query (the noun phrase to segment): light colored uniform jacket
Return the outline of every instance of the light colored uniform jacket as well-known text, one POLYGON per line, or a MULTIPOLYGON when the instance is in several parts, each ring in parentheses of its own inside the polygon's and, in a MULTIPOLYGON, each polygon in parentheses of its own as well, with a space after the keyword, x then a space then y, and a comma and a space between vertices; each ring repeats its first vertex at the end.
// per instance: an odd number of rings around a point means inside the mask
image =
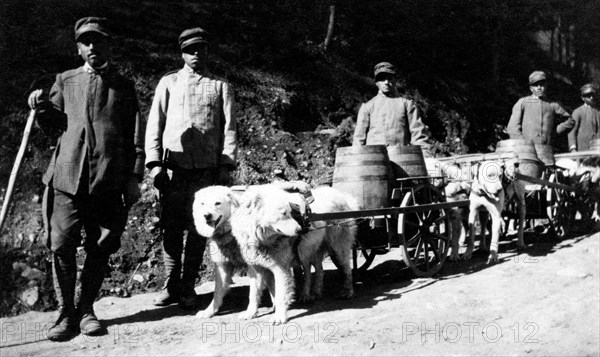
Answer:
POLYGON ((551 145, 556 135, 556 132, 560 133, 573 126, 574 122, 569 113, 557 102, 547 100, 546 98, 539 98, 532 95, 519 99, 513 108, 511 117, 507 126, 507 131, 511 139, 525 139, 537 144, 551 145), (560 125, 559 121, 568 120, 560 125))
POLYGON ((226 80, 207 72, 203 74, 196 73, 186 65, 181 70, 167 74, 160 81, 157 87, 148 119, 146 134, 146 167, 151 168, 159 164, 164 150, 170 149, 169 165, 185 169, 193 169, 214 168, 220 165, 235 165, 237 145, 236 123, 233 92, 226 80))
POLYGON ((583 151, 588 150, 591 140, 600 138, 600 110, 592 107, 586 104, 584 104, 573 111, 573 117, 575 124, 573 128, 568 134, 570 148, 575 148, 576 150, 583 151))
POLYGON ((362 106, 359 110, 353 140, 353 145, 384 145, 388 146, 399 145, 418 145, 422 147, 425 157, 430 156, 430 135, 428 129, 424 124, 419 114, 418 109, 413 101, 398 95, 389 97, 381 92, 376 96, 362 106))

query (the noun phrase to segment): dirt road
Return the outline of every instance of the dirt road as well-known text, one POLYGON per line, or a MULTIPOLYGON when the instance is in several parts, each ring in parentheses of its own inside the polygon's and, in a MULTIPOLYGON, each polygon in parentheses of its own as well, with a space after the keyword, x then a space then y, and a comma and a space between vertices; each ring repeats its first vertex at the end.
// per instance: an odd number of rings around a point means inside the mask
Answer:
MULTIPOLYGON (((529 248, 519 254, 514 250, 514 243, 501 242, 501 263, 488 266, 483 255, 478 255, 468 262, 447 263, 442 274, 435 279, 412 279, 399 260, 399 249, 378 257, 367 273, 357 279, 356 286, 357 297, 349 302, 334 299, 336 282, 335 271, 328 271, 326 280, 329 290, 323 300, 310 306, 293 306, 288 324, 274 327, 267 324, 269 311, 265 303, 260 317, 252 321, 239 321, 236 315, 246 307, 248 290, 245 278, 235 277, 236 284, 226 301, 223 313, 210 320, 197 319, 194 312, 187 312, 176 307, 156 308, 151 305, 152 295, 140 295, 129 298, 104 298, 96 302, 96 311, 108 326, 108 335, 97 337, 78 337, 66 343, 54 343, 45 339, 45 333, 56 317, 56 313, 31 313, 1 320, 1 356, 28 355, 68 356, 91 355, 328 355, 525 355, 598 356, 600 352, 600 263, 600 234, 596 233, 559 242, 542 236, 526 236, 529 248)), ((196 289, 200 292, 201 306, 205 307, 211 299, 212 286, 206 284, 196 289)))

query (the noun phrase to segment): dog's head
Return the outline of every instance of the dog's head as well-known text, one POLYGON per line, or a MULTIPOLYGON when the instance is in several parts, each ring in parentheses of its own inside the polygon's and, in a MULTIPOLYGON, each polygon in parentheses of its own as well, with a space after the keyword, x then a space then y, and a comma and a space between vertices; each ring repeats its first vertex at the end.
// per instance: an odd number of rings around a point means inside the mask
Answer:
POLYGON ((498 202, 500 193, 503 189, 503 180, 505 172, 504 170, 505 166, 503 162, 499 161, 484 161, 478 164, 477 171, 473 186, 473 191, 477 191, 478 194, 485 195, 498 202))
POLYGON ((568 177, 572 177, 573 178, 581 175, 577 173, 578 169, 578 166, 577 161, 574 160, 569 158, 557 158, 554 165, 563 170, 563 171, 568 177))
POLYGON ((294 195, 276 187, 268 185, 250 188, 244 195, 244 199, 241 203, 242 214, 246 215, 252 221, 259 239, 266 243, 278 237, 282 236, 293 237, 301 233, 302 228, 298 222, 292 217, 292 208, 291 204, 296 200, 294 195))
POLYGON ((445 194, 447 198, 454 200, 464 200, 468 199, 469 194, 471 190, 471 184, 466 181, 452 181, 447 184, 444 188, 445 194))
POLYGON ((223 186, 211 186, 200 190, 195 193, 195 197, 193 205, 193 213, 194 223, 199 234, 208 237, 212 237, 215 233, 228 231, 231 227, 229 222, 232 211, 239 203, 232 193, 230 188, 223 186))
POLYGON ((600 181, 600 156, 595 156, 589 157, 583 160, 580 167, 577 170, 577 176, 582 175, 589 174, 589 178, 592 183, 596 183, 600 181))

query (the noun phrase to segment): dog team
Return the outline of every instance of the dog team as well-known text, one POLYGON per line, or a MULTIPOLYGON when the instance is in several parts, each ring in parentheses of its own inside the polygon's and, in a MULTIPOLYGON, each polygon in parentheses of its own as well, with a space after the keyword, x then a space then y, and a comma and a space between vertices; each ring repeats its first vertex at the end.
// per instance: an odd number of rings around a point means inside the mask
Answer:
MULTIPOLYGON (((208 71, 209 47, 214 40, 210 33, 199 27, 183 30, 177 39, 183 67, 163 76, 157 85, 146 125, 141 117, 134 82, 122 75, 111 61, 111 33, 104 18, 86 17, 75 22, 74 37, 83 65, 58 74, 52 89, 34 89, 27 101, 43 131, 59 138, 43 181, 46 186, 42 207, 47 244, 52 253, 53 280, 60 315, 46 336, 53 341, 66 341, 81 333, 88 335, 104 334, 106 330, 96 315, 93 306, 107 271, 109 256, 120 248, 120 238, 126 226, 128 210, 139 198, 139 187, 146 169, 160 195, 163 260, 166 276, 165 286, 153 302, 157 307, 178 304, 185 308, 194 308, 196 300, 195 284, 206 246, 215 265, 215 292, 213 300, 198 316, 209 318, 218 312, 235 272, 246 269, 251 281, 248 309, 239 317, 246 319, 255 317, 261 294, 266 288, 271 294, 275 309, 273 323, 284 323, 294 294, 295 280, 303 274, 298 300, 309 301, 319 297, 323 290, 323 258, 328 255, 343 275, 341 297, 353 297, 350 257, 357 229, 355 225, 341 222, 305 222, 302 218, 308 210, 321 213, 354 210, 358 207, 352 196, 329 187, 308 188, 305 183, 287 183, 250 187, 242 193, 230 188, 232 171, 236 170, 238 149, 234 91, 229 81, 208 71), (81 229, 86 231, 83 244, 87 256, 80 277, 81 295, 76 299, 77 272, 76 251, 82 240, 81 229)), ((374 66, 373 78, 379 92, 358 110, 353 145, 420 145, 425 157, 431 157, 432 140, 415 102, 398 93, 396 67, 387 61, 374 66)), ((523 138, 538 144, 548 144, 555 134, 569 132, 571 150, 586 150, 587 141, 598 137, 598 111, 594 96, 597 88, 590 84, 581 88, 584 105, 571 116, 557 103, 546 98, 546 73, 535 70, 529 77, 531 96, 520 99, 515 105, 507 129, 510 138, 523 138)), ((450 199, 467 194, 472 203, 468 223, 472 238, 475 212, 484 207, 492 216, 491 260, 496 260, 499 231, 498 219, 506 194, 516 194, 521 202, 524 193, 518 185, 506 187, 491 183, 511 174, 502 166, 484 163, 476 171, 472 184, 449 184, 445 188, 450 199)), ((593 162, 589 170, 596 183, 598 178, 597 162, 593 162)), ((522 223, 517 244, 523 246, 522 223)), ((473 241, 471 237, 466 257, 472 254, 473 241)), ((457 246, 453 244, 452 258, 458 258, 457 246)), ((462 220, 460 211, 454 219, 462 220)))

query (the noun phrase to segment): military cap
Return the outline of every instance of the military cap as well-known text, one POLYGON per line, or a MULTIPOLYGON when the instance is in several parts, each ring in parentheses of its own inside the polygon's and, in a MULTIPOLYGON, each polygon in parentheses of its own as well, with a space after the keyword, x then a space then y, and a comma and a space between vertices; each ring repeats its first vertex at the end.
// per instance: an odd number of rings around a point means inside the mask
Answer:
POLYGON ((535 71, 531 73, 529 77, 529 84, 532 85, 538 82, 547 80, 546 74, 542 71, 535 71))
POLYGON ((94 17, 86 17, 79 19, 76 23, 74 27, 75 33, 75 37, 76 41, 82 34, 89 32, 95 32, 107 37, 109 36, 108 32, 106 28, 106 18, 94 17))
POLYGON ((583 95, 591 93, 596 93, 597 89, 593 84, 588 83, 588 84, 583 85, 580 89, 581 95, 583 95))
POLYGON ((196 28, 192 28, 184 30, 179 36, 179 40, 180 50, 190 45, 199 43, 203 43, 208 44, 208 34, 204 29, 197 27, 196 28))
POLYGON ((388 62, 382 62, 375 65, 374 70, 374 77, 377 77, 378 74, 383 73, 388 73, 394 75, 396 75, 396 70, 395 66, 388 62))

